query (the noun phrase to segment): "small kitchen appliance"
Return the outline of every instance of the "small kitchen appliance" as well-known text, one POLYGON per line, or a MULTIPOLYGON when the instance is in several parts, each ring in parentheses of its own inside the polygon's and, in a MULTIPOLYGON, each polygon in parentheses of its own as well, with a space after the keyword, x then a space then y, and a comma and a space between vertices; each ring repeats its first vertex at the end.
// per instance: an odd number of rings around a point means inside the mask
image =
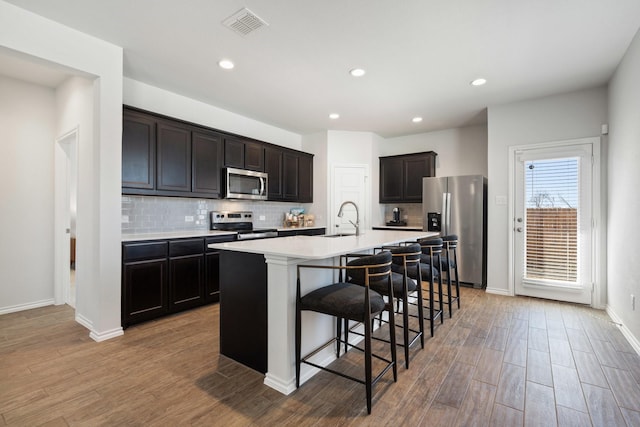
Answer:
POLYGON ((254 229, 252 219, 253 213, 249 211, 240 211, 236 212, 228 211, 210 211, 210 230, 233 231, 237 232, 236 240, 248 240, 277 237, 278 233, 276 229, 254 229))
POLYGON ((388 222, 387 223, 388 226, 406 226, 406 222, 401 220, 401 208, 397 207, 394 207, 392 211, 392 220, 388 222))

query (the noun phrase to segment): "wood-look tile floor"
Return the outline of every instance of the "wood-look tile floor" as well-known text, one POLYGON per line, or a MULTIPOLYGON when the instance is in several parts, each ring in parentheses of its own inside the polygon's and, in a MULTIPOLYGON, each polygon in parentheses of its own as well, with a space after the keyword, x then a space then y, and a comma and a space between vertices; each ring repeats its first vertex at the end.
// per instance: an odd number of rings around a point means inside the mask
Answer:
MULTIPOLYGON (((290 396, 284 396, 265 386, 261 375, 219 354, 217 304, 126 329, 125 336, 100 343, 93 342, 85 329, 73 320, 73 310, 66 306, 53 306, 0 316, 0 425, 19 426, 221 425, 230 426, 319 425, 496 426, 640 426, 640 358, 604 312, 579 306, 527 298, 502 297, 467 288, 462 291, 462 307, 436 329, 435 337, 426 339, 425 349, 412 348, 410 370, 405 370, 400 350, 397 384, 387 375, 375 388, 373 412, 367 416, 363 386, 326 373, 319 373, 290 396)), ((351 370, 349 356, 335 363, 351 370)))

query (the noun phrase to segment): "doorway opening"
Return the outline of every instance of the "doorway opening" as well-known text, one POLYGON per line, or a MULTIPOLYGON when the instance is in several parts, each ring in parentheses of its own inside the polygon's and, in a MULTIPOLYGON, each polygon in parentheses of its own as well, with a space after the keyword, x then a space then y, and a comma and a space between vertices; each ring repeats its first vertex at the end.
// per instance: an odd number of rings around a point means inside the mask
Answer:
POLYGON ((68 304, 75 309, 77 284, 76 277, 76 228, 77 206, 77 169, 78 128, 75 128, 55 140, 55 167, 54 190, 55 194, 54 213, 54 233, 55 241, 54 264, 54 285, 55 305, 68 304))

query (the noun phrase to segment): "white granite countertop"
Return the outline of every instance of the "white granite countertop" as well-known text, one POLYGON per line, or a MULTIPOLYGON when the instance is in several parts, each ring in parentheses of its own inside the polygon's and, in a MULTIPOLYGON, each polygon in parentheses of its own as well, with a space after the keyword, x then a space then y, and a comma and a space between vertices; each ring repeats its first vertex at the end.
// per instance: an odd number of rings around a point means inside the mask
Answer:
MULTIPOLYGON (((122 234, 121 241, 123 242, 170 239, 189 238, 198 237, 209 237, 229 235, 234 235, 237 233, 233 231, 207 230, 185 230, 183 231, 160 232, 154 233, 122 234)), ((295 227, 282 227, 256 227, 256 229, 263 228, 274 228, 281 231, 315 229, 326 228, 323 226, 295 227)))
POLYGON ((210 244, 209 247, 214 249, 263 254, 267 256, 277 256, 302 259, 325 259, 352 252, 362 251, 406 241, 413 241, 417 239, 436 236, 438 232, 419 232, 405 231, 399 232, 391 230, 368 230, 359 236, 352 235, 339 237, 311 236, 295 236, 272 239, 263 239, 210 244))

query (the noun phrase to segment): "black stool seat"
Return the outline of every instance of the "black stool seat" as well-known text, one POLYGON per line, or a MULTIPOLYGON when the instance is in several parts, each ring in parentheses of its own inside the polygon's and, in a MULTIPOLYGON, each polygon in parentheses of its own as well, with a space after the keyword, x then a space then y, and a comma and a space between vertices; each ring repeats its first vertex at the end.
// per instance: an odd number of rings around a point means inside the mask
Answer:
MULTIPOLYGON (((365 288, 361 286, 355 286, 351 283, 338 283, 320 288, 307 294, 300 299, 301 309, 314 311, 334 316, 362 322, 366 313, 364 301, 365 295, 365 288)), ((385 309, 385 303, 382 296, 374 290, 369 290, 370 306, 370 314, 373 318, 385 309)))

